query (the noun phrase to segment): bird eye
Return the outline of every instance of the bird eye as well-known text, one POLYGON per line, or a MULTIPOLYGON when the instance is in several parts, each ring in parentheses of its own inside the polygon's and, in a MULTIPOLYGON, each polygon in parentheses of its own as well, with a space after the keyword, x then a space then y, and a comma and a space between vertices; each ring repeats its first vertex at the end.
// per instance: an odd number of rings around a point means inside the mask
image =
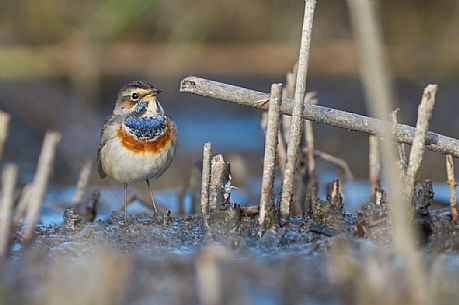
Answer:
POLYGON ((132 93, 131 97, 133 100, 137 100, 139 98, 139 94, 135 92, 133 93, 132 93))

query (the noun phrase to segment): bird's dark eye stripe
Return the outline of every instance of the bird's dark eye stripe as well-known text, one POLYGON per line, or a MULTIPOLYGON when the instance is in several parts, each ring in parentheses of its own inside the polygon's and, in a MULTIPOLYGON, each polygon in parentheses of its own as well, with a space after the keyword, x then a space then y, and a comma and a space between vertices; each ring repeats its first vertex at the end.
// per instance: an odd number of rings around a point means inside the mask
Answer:
POLYGON ((133 97, 131 98, 135 100, 139 98, 139 94, 135 92, 133 93, 132 93, 131 97, 133 97))

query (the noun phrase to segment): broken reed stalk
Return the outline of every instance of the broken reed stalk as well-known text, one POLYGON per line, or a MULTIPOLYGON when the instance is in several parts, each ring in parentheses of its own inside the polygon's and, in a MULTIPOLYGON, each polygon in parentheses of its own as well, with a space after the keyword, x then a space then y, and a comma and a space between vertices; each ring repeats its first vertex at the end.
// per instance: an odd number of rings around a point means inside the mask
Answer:
MULTIPOLYGON (((405 145, 404 144, 399 142, 397 145, 399 156, 400 161, 400 165, 404 175, 406 175, 407 167, 408 167, 408 163, 406 155, 405 145)), ((396 109, 390 113, 390 118, 392 121, 394 125, 394 130, 398 124, 397 114, 400 109, 398 108, 396 109)))
POLYGON ((425 89, 418 110, 418 117, 416 127, 416 132, 411 149, 410 153, 408 166, 406 175, 405 192, 405 202, 410 205, 415 191, 415 185, 417 177, 422 160, 429 123, 435 102, 435 97, 437 89, 437 85, 428 85, 425 89))
POLYGON ((34 179, 30 197, 27 208, 26 217, 26 223, 23 230, 23 239, 27 242, 31 240, 33 236, 33 230, 38 219, 40 206, 45 194, 49 177, 51 173, 53 165, 53 162, 57 145, 60 141, 62 135, 58 132, 48 131, 45 135, 43 142, 42 148, 38 162, 38 164, 34 179))
POLYGON ((457 209, 456 190, 455 192, 456 183, 454 173, 454 160, 452 156, 447 154, 446 159, 447 179, 449 187, 450 193, 450 203, 451 219, 453 222, 457 221, 458 217, 457 209))
POLYGON ((294 182, 295 170, 302 130, 302 119, 301 115, 303 110, 307 74, 308 68, 313 19, 316 0, 306 0, 300 49, 294 101, 287 151, 287 161, 285 171, 283 178, 282 191, 282 196, 280 204, 280 218, 281 224, 287 222, 289 218, 294 190, 294 182))
POLYGON ((203 157, 202 174, 201 197, 201 212, 203 216, 207 216, 209 213, 209 193, 211 174, 211 156, 212 158, 211 149, 211 143, 209 142, 204 144, 203 151, 203 157))
POLYGON ((14 219, 14 224, 16 225, 21 221, 25 214, 27 209, 28 203, 30 199, 32 190, 32 184, 30 183, 26 185, 25 185, 21 192, 21 193, 18 204, 17 205, 15 214, 14 219))
MULTIPOLYGON (((316 157, 330 163, 334 165, 338 168, 343 172, 345 177, 349 180, 353 180, 354 178, 353 174, 347 162, 342 159, 339 158, 327 153, 318 150, 314 150, 313 152, 315 157, 316 157)), ((308 153, 308 148, 305 148, 304 151, 308 153)))
POLYGON ((379 145, 379 138, 373 135, 369 135, 369 177, 370 193, 373 199, 375 194, 375 190, 380 187, 381 171, 381 165, 379 145))
MULTIPOLYGON (((305 119, 352 131, 356 131, 373 135, 377 134, 383 138, 407 144, 412 144, 416 128, 403 124, 399 124, 394 128, 393 123, 386 120, 382 120, 343 111, 322 106, 305 104, 302 118, 305 119), (390 137, 380 134, 383 129, 391 130, 394 129, 390 137)), ((269 94, 219 82, 191 76, 181 80, 180 91, 208 97, 215 99, 234 103, 245 106, 266 110, 268 109, 269 94)), ((426 136, 425 149, 446 155, 449 154, 459 158, 459 140, 429 131, 426 136)), ((293 103, 291 99, 283 98, 281 109, 282 114, 291 115, 292 113, 293 103)))
MULTIPOLYGON (((316 165, 314 153, 314 135, 313 122, 308 120, 304 120, 304 132, 305 140, 307 151, 307 157, 308 173, 310 178, 315 177, 315 171, 316 165)), ((310 92, 305 94, 304 103, 307 104, 312 104, 316 105, 318 100, 314 98, 315 93, 310 92)))
POLYGON ((92 163, 91 160, 87 160, 84 165, 80 173, 76 188, 72 198, 71 204, 74 209, 79 210, 80 205, 87 188, 88 183, 91 172, 92 163))
POLYGON ((274 196, 273 192, 276 162, 276 150, 278 142, 278 138, 280 118, 280 106, 282 98, 282 84, 272 84, 271 91, 271 95, 269 104, 266 134, 264 160, 262 181, 260 205, 259 216, 259 232, 262 233, 266 230, 268 219, 267 219, 270 208, 274 205, 274 196))
POLYGON ((230 202, 231 180, 231 171, 229 162, 225 162, 223 155, 219 154, 212 158, 211 165, 210 179, 209 194, 209 212, 211 213, 215 211, 221 211, 224 207, 229 206, 230 202))
POLYGON ((4 112, 0 110, 0 160, 2 159, 4 150, 4 146, 8 135, 8 131, 10 116, 9 114, 4 112))
POLYGON ((14 198, 14 191, 18 173, 18 169, 16 165, 12 163, 7 163, 4 168, 2 175, 2 189, 1 204, 0 227, 0 256, 5 256, 8 251, 9 242, 10 238, 11 222, 12 217, 11 217, 14 198))

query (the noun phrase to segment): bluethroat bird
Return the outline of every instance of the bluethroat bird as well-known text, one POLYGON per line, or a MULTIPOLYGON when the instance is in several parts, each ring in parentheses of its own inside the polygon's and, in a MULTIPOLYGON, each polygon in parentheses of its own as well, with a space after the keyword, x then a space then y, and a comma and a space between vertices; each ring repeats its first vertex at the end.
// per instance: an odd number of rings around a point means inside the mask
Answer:
POLYGON ((161 91, 152 84, 144 81, 132 81, 120 89, 113 112, 105 121, 102 127, 100 142, 97 153, 98 169, 101 178, 108 176, 124 184, 124 196, 125 218, 127 214, 127 184, 135 182, 146 181, 155 214, 158 214, 149 180, 159 178, 169 167, 175 154, 178 143, 178 137, 176 125, 166 113, 160 104, 157 96, 161 91))

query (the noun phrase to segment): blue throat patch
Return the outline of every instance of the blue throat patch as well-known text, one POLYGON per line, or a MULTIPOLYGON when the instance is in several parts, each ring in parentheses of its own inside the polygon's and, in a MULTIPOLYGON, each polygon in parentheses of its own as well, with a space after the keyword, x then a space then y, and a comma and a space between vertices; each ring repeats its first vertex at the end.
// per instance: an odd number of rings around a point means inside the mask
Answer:
POLYGON ((166 118, 162 116, 154 117, 140 117, 133 115, 129 115, 124 120, 124 124, 130 134, 136 137, 141 140, 154 140, 163 135, 167 132, 166 122, 166 118))

